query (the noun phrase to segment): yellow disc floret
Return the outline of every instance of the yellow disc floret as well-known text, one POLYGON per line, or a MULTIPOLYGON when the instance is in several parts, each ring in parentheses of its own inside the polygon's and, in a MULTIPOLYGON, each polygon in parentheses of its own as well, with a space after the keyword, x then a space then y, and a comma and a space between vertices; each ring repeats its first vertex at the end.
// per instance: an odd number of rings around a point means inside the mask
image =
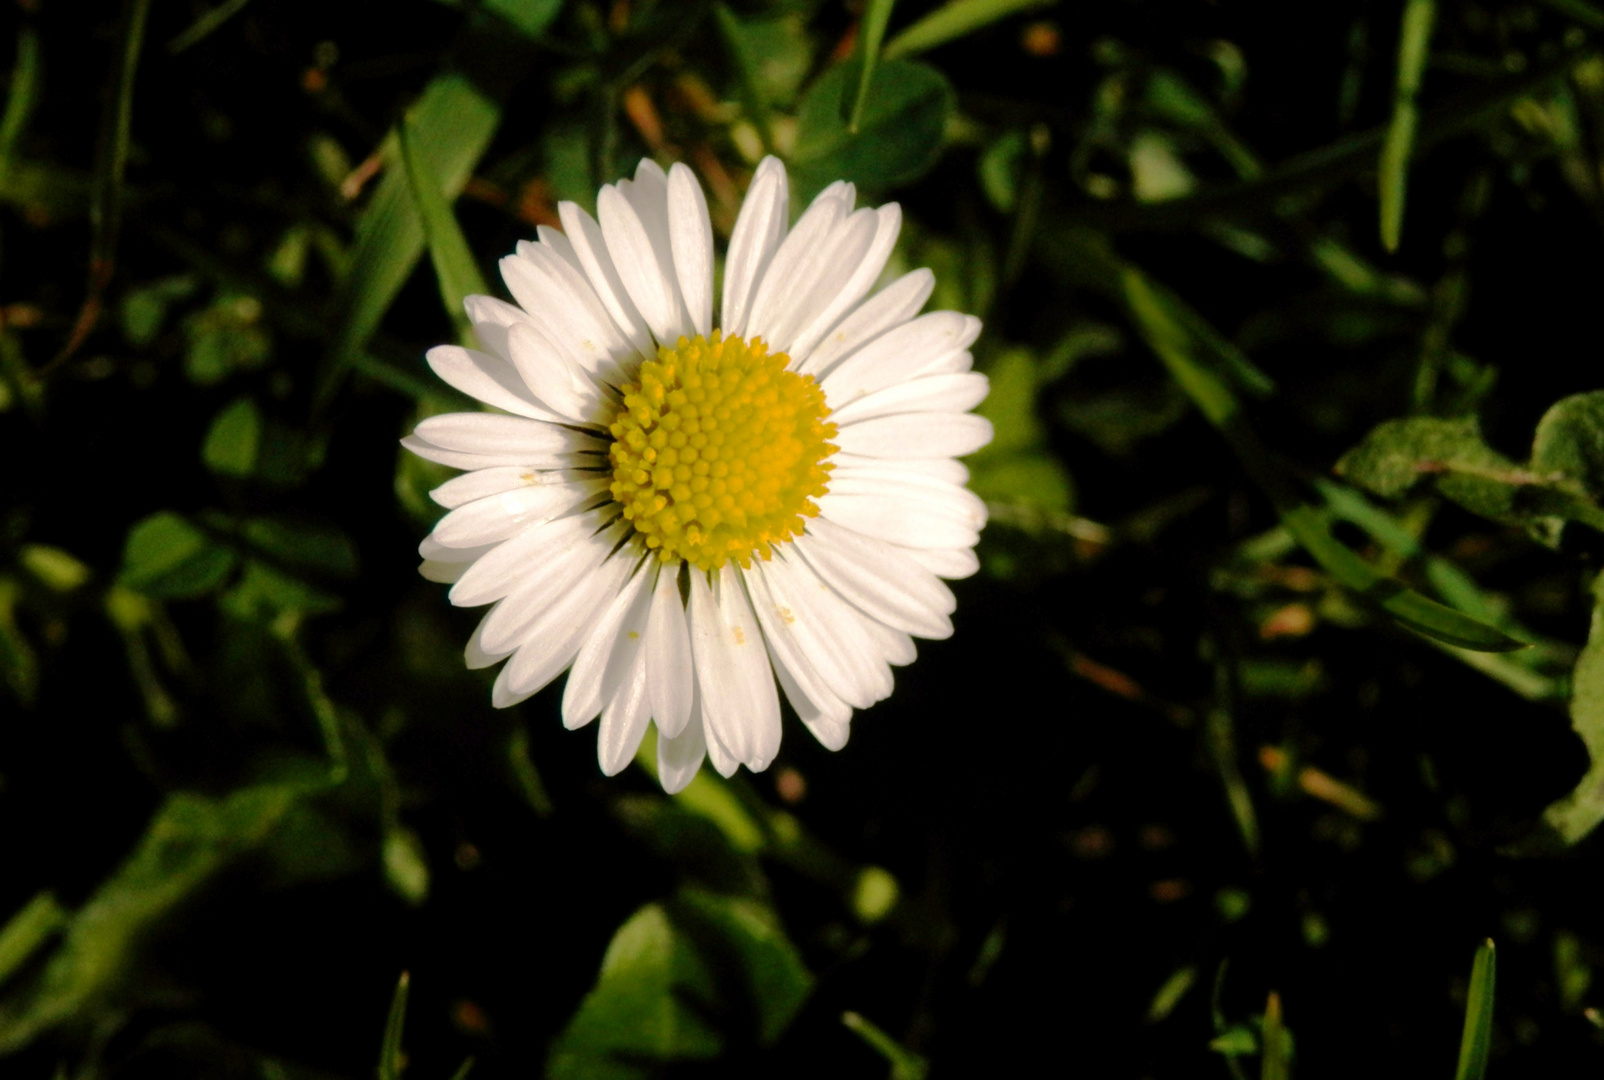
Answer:
POLYGON ((836 425, 829 423, 823 392, 812 377, 787 371, 788 356, 769 352, 762 340, 725 337, 716 330, 711 339, 680 337, 675 348, 660 347, 656 359, 643 362, 636 380, 622 387, 623 402, 610 423, 611 494, 643 543, 665 562, 682 560, 706 570, 716 570, 732 559, 749 569, 753 552, 767 561, 773 545, 803 532, 806 518, 819 514, 815 499, 826 493, 836 425))

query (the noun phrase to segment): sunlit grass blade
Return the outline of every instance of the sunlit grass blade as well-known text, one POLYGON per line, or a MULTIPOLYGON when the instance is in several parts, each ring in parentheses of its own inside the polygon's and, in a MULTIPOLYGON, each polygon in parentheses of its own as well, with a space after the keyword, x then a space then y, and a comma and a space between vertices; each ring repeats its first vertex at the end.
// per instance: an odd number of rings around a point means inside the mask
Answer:
POLYGON ((377 1067, 377 1080, 400 1080, 402 1072, 402 1041, 410 982, 410 972, 403 971, 398 980, 389 1011, 381 1043, 381 1051, 377 1067))
POLYGON ((1017 13, 1053 5, 1058 0, 950 0, 950 2, 930 13, 897 35, 885 48, 884 57, 890 59, 914 55, 965 36, 993 22, 1017 13))
POLYGON ((736 69, 742 102, 750 121, 756 129, 765 152, 773 152, 773 136, 769 104, 760 87, 758 72, 761 60, 755 56, 744 35, 738 18, 725 3, 720 2, 713 5, 714 22, 736 69))
POLYGON ((1416 98, 1428 55, 1428 46, 1435 15, 1435 0, 1405 0, 1398 55, 1398 69, 1392 116, 1380 156, 1379 175, 1381 241, 1386 250, 1395 252, 1400 242, 1406 192, 1408 164, 1413 151, 1418 120, 1416 98))
POLYGON ((1496 975, 1496 951, 1494 941, 1489 938, 1478 948, 1473 963, 1467 1000, 1465 1021, 1455 1076, 1455 1080, 1481 1080, 1485 1075, 1490 1051, 1496 975))
POLYGON ((58 931, 66 925, 69 916, 50 892, 42 892, 37 895, 0 928, 0 986, 58 931))
POLYGON ((1290 1054, 1289 1039, 1283 1022, 1281 1002, 1278 993, 1271 991, 1268 996, 1263 1020, 1261 1062, 1261 1080, 1288 1080, 1290 1054))
POLYGON ((438 182, 423 165, 414 121, 409 117, 397 128, 401 157, 417 207, 445 309, 457 330, 459 340, 467 346, 475 343, 472 326, 462 303, 468 295, 483 295, 489 292, 451 207, 438 182))
POLYGON ((857 89, 848 121, 848 130, 853 136, 858 134, 866 106, 874 74, 879 61, 884 36, 895 0, 871 0, 859 23, 859 51, 861 59, 857 89))
POLYGON ((1165 307, 1157 293, 1135 267, 1123 266, 1119 270, 1127 304, 1144 337, 1197 407, 1233 447, 1247 472, 1268 496, 1289 532, 1337 582, 1372 601, 1405 627, 1459 647, 1492 653, 1522 648, 1524 644, 1485 623, 1425 597, 1384 574, 1332 536, 1325 513, 1302 501, 1241 414, 1239 403, 1225 381, 1193 359, 1190 335, 1165 307))
MULTIPOLYGON (((361 218, 347 274, 335 300, 335 313, 340 321, 317 388, 317 404, 326 406, 355 357, 360 356, 424 250, 426 239, 422 220, 404 169, 389 169, 361 218)), ((420 167, 436 178, 448 198, 459 192, 489 143, 502 116, 499 106, 465 74, 450 70, 432 80, 407 118, 416 141, 420 167)))
POLYGON ((890 1080, 925 1080, 929 1067, 924 1058, 906 1049, 880 1028, 856 1012, 849 1011, 842 1014, 841 1022, 886 1059, 890 1066, 890 1080))

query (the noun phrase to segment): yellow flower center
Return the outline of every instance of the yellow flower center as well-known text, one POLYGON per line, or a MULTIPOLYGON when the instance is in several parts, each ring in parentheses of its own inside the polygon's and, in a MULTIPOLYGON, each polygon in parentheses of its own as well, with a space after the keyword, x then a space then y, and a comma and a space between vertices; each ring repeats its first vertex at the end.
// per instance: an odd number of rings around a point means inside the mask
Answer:
POLYGON ((785 370, 790 359, 783 353, 770 354, 761 339, 726 338, 716 330, 711 339, 680 337, 675 348, 659 347, 656 359, 644 362, 636 380, 622 387, 623 402, 610 422, 613 497, 646 545, 665 563, 680 559, 706 570, 718 569, 731 559, 749 569, 753 552, 769 560, 772 546, 804 531, 804 518, 818 515, 815 499, 826 493, 836 425, 829 423, 823 392, 812 377, 785 370))

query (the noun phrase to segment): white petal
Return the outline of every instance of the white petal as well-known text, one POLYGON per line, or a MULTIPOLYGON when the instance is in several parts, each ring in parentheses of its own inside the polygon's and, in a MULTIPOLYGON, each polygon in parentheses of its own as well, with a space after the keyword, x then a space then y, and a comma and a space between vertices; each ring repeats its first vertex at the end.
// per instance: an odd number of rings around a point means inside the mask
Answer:
POLYGON ((866 615, 896 629, 930 639, 950 638, 953 629, 949 617, 957 605, 946 585, 897 547, 839 527, 822 518, 809 522, 807 534, 796 539, 795 550, 804 557, 823 580, 866 615))
POLYGON ((975 452, 992 441, 993 431, 990 420, 974 414, 904 413, 841 425, 833 442, 843 451, 866 456, 897 459, 955 457, 975 452))
POLYGON ((598 735, 598 760, 604 775, 613 776, 622 771, 634 757, 639 747, 650 719, 650 709, 644 652, 638 650, 632 666, 613 698, 602 711, 598 735))
POLYGON ((616 525, 582 544, 554 550, 551 557, 537 564, 528 565, 513 583, 512 591, 499 602, 480 627, 481 644, 487 652, 510 652, 523 643, 550 607, 578 582, 595 575, 603 564, 618 561, 610 558, 619 539, 624 533, 622 525, 616 525))
POLYGON ((931 510, 954 518, 978 531, 987 524, 988 514, 984 501, 966 488, 934 481, 909 474, 893 478, 865 477, 861 474, 832 475, 829 485, 829 493, 840 495, 854 495, 912 501, 927 504, 931 510))
POLYGON ((934 274, 926 268, 907 273, 865 301, 828 333, 797 368, 801 373, 822 377, 839 362, 870 341, 913 318, 928 299, 935 285, 934 274))
POLYGON ((781 687, 800 718, 811 726, 814 721, 846 722, 853 711, 829 687, 828 683, 819 676, 802 643, 791 629, 797 617, 793 610, 777 602, 769 580, 772 561, 756 563, 744 576, 752 595, 753 608, 759 620, 772 664, 781 687))
POLYGON ((434 446, 448 450, 490 457, 506 457, 532 460, 581 451, 606 451, 609 444, 591 435, 558 425, 519 417, 480 413, 454 413, 426 418, 417 425, 414 434, 434 446))
POLYGON ((881 654, 892 666, 904 666, 916 660, 916 648, 910 635, 881 623, 869 622, 866 627, 878 645, 881 654))
POLYGON ((465 650, 466 667, 470 670, 478 670, 492 666, 509 656, 515 649, 514 645, 498 651, 491 651, 484 647, 482 635, 485 626, 495 614, 500 605, 499 603, 489 610, 471 635, 465 650))
POLYGON ((605 611, 608 602, 632 567, 630 557, 624 556, 611 559, 595 572, 578 580, 555 600, 527 630, 524 644, 510 657, 493 686, 492 701, 498 708, 529 697, 551 682, 571 663, 581 644, 605 611))
POLYGON ((575 203, 565 201, 558 204, 559 214, 573 251, 589 282, 620 331, 640 354, 650 356, 655 350, 648 328, 625 290, 605 243, 600 226, 590 215, 575 203))
POLYGON ((523 417, 546 421, 559 420, 557 415, 534 400, 511 365, 505 360, 494 355, 457 346, 446 345, 432 348, 426 354, 427 363, 440 379, 457 390, 489 405, 523 417))
POLYGON ((969 517, 936 503, 879 494, 865 495, 842 495, 832 491, 818 501, 821 516, 850 530, 894 544, 919 548, 951 548, 972 546, 978 542, 979 530, 969 523, 969 517))
POLYGON ((775 670, 777 679, 800 719, 825 747, 833 751, 843 748, 849 738, 851 709, 834 698, 826 698, 822 704, 804 694, 797 686, 792 676, 786 668, 776 663, 775 670))
POLYGON ((699 723, 705 742, 707 755, 715 770, 726 779, 734 775, 741 763, 718 740, 706 721, 704 712, 699 723))
POLYGON ((438 504, 448 509, 453 509, 469 502, 527 485, 541 482, 542 473, 515 466, 499 466, 462 474, 444 483, 430 492, 430 497, 438 504))
POLYGON ((671 248, 677 281, 695 333, 707 337, 711 335, 712 325, 713 235, 708 208, 702 189, 689 168, 682 163, 675 163, 669 171, 667 183, 668 217, 671 248))
MULTIPOLYGON (((770 336, 777 330, 782 330, 799 301, 812 290, 823 264, 827 238, 851 211, 850 203, 843 200, 844 186, 838 181, 819 194, 783 240, 761 277, 742 334, 747 337, 761 337, 776 351, 783 351, 770 336)), ((867 236, 873 238, 872 217, 867 226, 867 236)))
POLYGON ((530 475, 552 478, 550 482, 521 487, 469 503, 450 512, 436 524, 432 534, 439 543, 454 547, 469 547, 502 541, 529 527, 563 516, 607 491, 610 480, 591 473, 567 473, 575 479, 564 480, 565 473, 549 472, 530 475))
MULTIPOLYGON (((485 454, 465 452, 444 448, 416 435, 409 435, 399 440, 403 447, 419 457, 450 467, 466 470, 480 470, 494 467, 511 466, 535 470, 567 467, 579 463, 571 453, 557 452, 545 454, 507 453, 485 454)), ((598 459, 599 465, 605 459, 598 459)))
POLYGON ((952 580, 967 578, 979 570, 979 560, 971 548, 965 547, 954 549, 908 549, 910 556, 940 577, 952 580))
POLYGON ((660 210, 641 200, 648 215, 644 221, 639 211, 643 208, 614 186, 605 186, 598 195, 598 210, 602 232, 624 287, 659 343, 672 346, 688 328, 673 268, 673 257, 668 233, 666 203, 660 210))
POLYGON ((580 277, 568 264, 538 245, 521 245, 522 254, 504 257, 499 263, 504 282, 526 312, 528 324, 539 327, 568 363, 601 380, 614 379, 618 371, 617 356, 625 352, 617 330, 586 283, 581 286, 589 302, 553 268, 580 277))
POLYGON ((432 582, 450 584, 459 579, 469 566, 468 562, 450 562, 431 560, 424 560, 419 567, 419 575, 432 582))
POLYGON ((926 375, 889 386, 851 401, 831 411, 830 420, 840 425, 897 413, 959 413, 966 412, 983 401, 989 391, 989 383, 985 376, 974 372, 926 375))
POLYGON ((646 630, 646 644, 649 688, 652 715, 660 732, 668 738, 678 737, 690 719, 692 699, 695 693, 694 671, 689 633, 678 583, 681 563, 674 563, 661 573, 656 584, 646 630))
POLYGON ((831 476, 861 476, 867 478, 883 478, 909 482, 925 480, 936 483, 962 486, 971 478, 968 468, 960 461, 950 458, 919 458, 898 460, 867 457, 839 452, 831 456, 830 462, 836 466, 831 476))
POLYGON ((573 362, 558 348, 545 331, 532 324, 513 325, 508 332, 507 347, 518 374, 537 400, 570 423, 597 425, 605 419, 606 397, 598 385, 583 368, 573 362))
POLYGON ((788 183, 784 167, 776 157, 768 156, 759 164, 740 210, 732 233, 725 264, 720 323, 726 335, 742 335, 757 286, 785 235, 789 218, 788 183))
POLYGON ((914 319, 880 335, 843 360, 819 381, 832 411, 878 390, 909 380, 950 356, 965 352, 978 335, 981 325, 978 319, 957 312, 937 311, 914 319))
POLYGON ((696 775, 706 755, 706 743, 698 707, 680 735, 671 738, 659 732, 658 745, 658 779, 664 791, 671 795, 682 791, 696 775))
POLYGON ((499 599, 533 582, 544 581, 553 568, 574 553, 594 550, 606 542, 599 533, 597 515, 586 513, 558 519, 535 526, 503 542, 481 557, 450 592, 451 602, 457 606, 475 606, 499 599))
POLYGON ((441 544, 431 535, 426 537, 419 543, 418 554, 426 560, 449 562, 471 563, 495 548, 494 544, 465 548, 452 547, 441 544))
POLYGON ((845 282, 794 339, 788 349, 794 363, 801 364, 830 331, 863 297, 879 278, 893 249, 900 230, 901 218, 900 205, 893 203, 876 209, 876 229, 866 250, 857 260, 845 282))
POLYGON ((641 649, 651 598, 650 586, 656 578, 656 568, 644 562, 611 603, 579 650, 568 678, 562 704, 563 725, 571 730, 587 725, 614 697, 633 670, 641 649))
POLYGON ((785 624, 821 681, 841 701, 856 708, 865 708, 890 692, 890 672, 875 657, 873 644, 862 626, 863 619, 815 575, 804 559, 788 557, 782 551, 763 566, 769 602, 785 624))
MULTIPOLYGON (((832 225, 828 234, 814 242, 811 248, 802 250, 794 263, 784 262, 788 252, 783 244, 769 272, 788 282, 769 307, 755 310, 747 331, 760 336, 777 350, 789 352, 798 335, 837 300, 851 285, 872 249, 880 225, 877 212, 865 208, 832 225)), ((802 222, 792 237, 802 237, 802 222)))
POLYGON ((712 742, 753 771, 765 769, 779 751, 780 731, 778 696, 760 633, 734 564, 725 564, 710 591, 703 573, 690 572, 690 634, 705 723, 712 742))

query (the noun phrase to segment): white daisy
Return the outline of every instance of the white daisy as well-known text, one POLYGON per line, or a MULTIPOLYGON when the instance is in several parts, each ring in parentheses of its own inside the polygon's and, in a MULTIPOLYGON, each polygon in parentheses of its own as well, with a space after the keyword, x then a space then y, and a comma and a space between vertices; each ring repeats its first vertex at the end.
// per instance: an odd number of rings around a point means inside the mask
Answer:
POLYGON ((971 575, 985 511, 957 458, 990 442, 990 422, 969 412, 988 392, 985 377, 970 370, 980 320, 951 311, 916 316, 935 284, 928 269, 905 274, 871 296, 900 231, 899 206, 854 210, 854 185, 832 183, 790 229, 785 168, 771 156, 758 167, 732 233, 715 320, 713 237, 704 195, 688 167, 641 161, 634 178, 601 188, 596 221, 572 202, 559 207, 565 233, 543 227, 500 266, 517 306, 477 295, 465 303, 485 352, 444 345, 428 352, 429 365, 448 384, 501 411, 430 417, 401 442, 420 457, 466 471, 431 493, 448 511, 421 545, 423 576, 452 584, 454 605, 492 605, 466 647, 470 668, 505 662, 492 688, 496 707, 518 703, 569 670, 561 714, 572 729, 599 717, 601 770, 616 775, 636 753, 649 722, 657 724, 659 780, 670 793, 685 787, 708 756, 721 774, 767 768, 781 745, 779 687, 810 731, 831 750, 846 744, 852 713, 891 694, 891 667, 914 660, 913 637, 947 638, 955 599, 941 579, 971 575))

